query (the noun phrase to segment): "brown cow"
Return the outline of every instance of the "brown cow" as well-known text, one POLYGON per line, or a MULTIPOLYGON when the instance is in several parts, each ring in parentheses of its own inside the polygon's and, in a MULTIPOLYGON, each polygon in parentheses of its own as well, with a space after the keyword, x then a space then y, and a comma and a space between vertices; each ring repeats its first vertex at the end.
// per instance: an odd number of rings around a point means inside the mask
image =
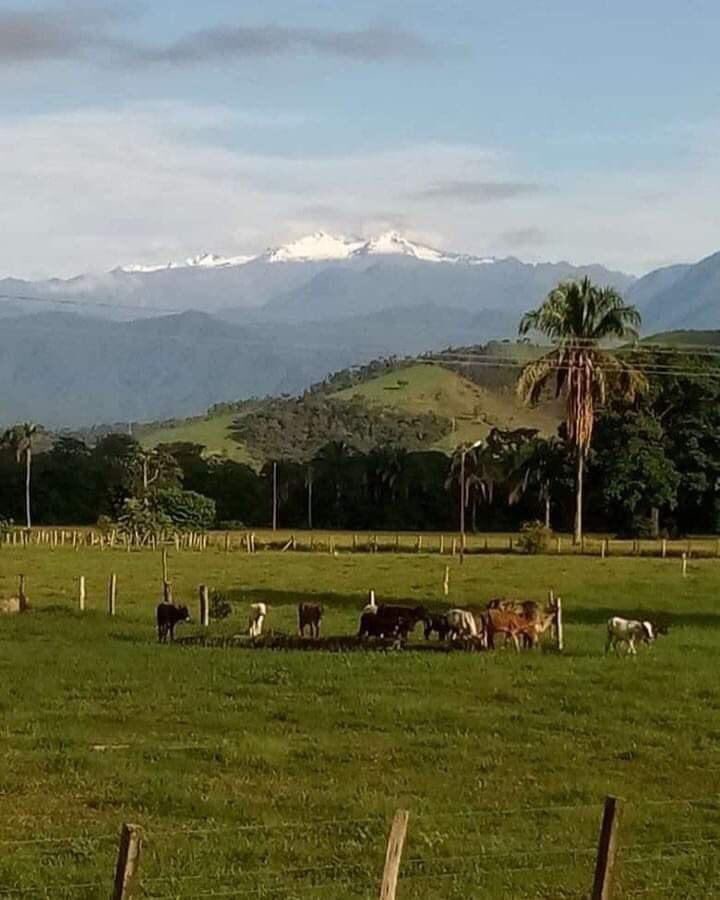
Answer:
POLYGON ((495 607, 488 609, 486 613, 487 639, 489 648, 494 649, 496 635, 501 634, 511 638, 517 652, 520 650, 519 638, 527 646, 538 647, 540 637, 552 624, 554 620, 554 612, 549 610, 542 611, 531 600, 519 610, 495 607))
POLYGON ((316 638, 320 638, 320 627, 323 615, 323 607, 321 603, 311 602, 303 602, 298 605, 298 631, 300 636, 304 637, 306 628, 309 628, 311 637, 316 638))

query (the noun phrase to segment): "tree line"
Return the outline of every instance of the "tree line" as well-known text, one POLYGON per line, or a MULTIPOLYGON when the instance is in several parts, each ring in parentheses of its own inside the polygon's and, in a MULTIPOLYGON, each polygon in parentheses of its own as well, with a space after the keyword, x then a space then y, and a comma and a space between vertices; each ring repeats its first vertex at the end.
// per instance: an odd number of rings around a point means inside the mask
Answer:
MULTIPOLYGON (((28 524, 92 524, 102 518, 123 523, 130 530, 154 526, 192 527, 277 525, 293 528, 455 530, 463 519, 469 530, 517 529, 525 521, 539 520, 557 531, 573 528, 578 539, 585 523, 591 530, 630 535, 676 534, 720 531, 720 372, 714 352, 697 353, 632 343, 609 350, 607 340, 624 341, 634 338, 640 316, 611 289, 598 288, 588 280, 559 285, 539 308, 523 318, 520 334, 541 333, 552 341, 552 349, 523 366, 517 382, 517 393, 528 403, 542 402, 550 391, 566 399, 566 416, 556 435, 547 438, 530 429, 492 429, 484 440, 447 454, 418 446, 444 432, 442 419, 394 419, 374 428, 353 429, 362 410, 315 396, 311 404, 317 427, 307 430, 304 411, 292 403, 282 406, 283 426, 298 433, 298 446, 291 455, 271 454, 260 471, 236 461, 207 455, 201 444, 177 443, 146 450, 128 434, 108 434, 91 445, 77 438, 60 437, 48 448, 32 453, 36 432, 30 423, 8 430, 0 447, 0 518, 28 524)), ((276 441, 276 418, 269 415, 246 427, 271 451, 276 441)))

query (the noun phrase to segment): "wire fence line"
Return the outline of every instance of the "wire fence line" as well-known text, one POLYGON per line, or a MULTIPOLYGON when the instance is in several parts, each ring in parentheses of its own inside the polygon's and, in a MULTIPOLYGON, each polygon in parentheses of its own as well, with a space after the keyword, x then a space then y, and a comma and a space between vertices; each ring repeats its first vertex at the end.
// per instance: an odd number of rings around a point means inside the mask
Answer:
MULTIPOLYGON (((702 797, 650 799, 627 804, 627 818, 638 817, 625 841, 619 815, 609 825, 622 837, 607 844, 607 816, 621 801, 598 803, 550 804, 418 812, 413 818, 412 849, 398 866, 394 881, 387 882, 389 851, 399 814, 394 818, 383 870, 382 851, 387 823, 385 815, 262 823, 220 823, 204 828, 168 828, 148 822, 143 827, 123 826, 123 835, 131 829, 137 852, 135 859, 121 839, 117 855, 114 900, 179 898, 323 896, 329 890, 337 898, 377 898, 380 888, 393 900, 398 877, 402 896, 413 896, 413 885, 423 885, 423 896, 444 897, 442 884, 456 886, 449 890, 480 896, 489 884, 513 884, 512 897, 552 895, 549 881, 539 882, 541 872, 563 896, 587 897, 595 857, 595 884, 599 877, 622 881, 622 896, 662 895, 683 876, 683 864, 691 862, 695 870, 715 859, 720 842, 720 794, 702 797), (672 816, 666 821, 672 835, 657 834, 657 814, 643 821, 643 814, 664 809, 684 812, 679 831, 672 816), (233 849, 226 843, 214 846, 215 865, 206 865, 208 846, 203 837, 238 837, 233 849), (171 867, 186 859, 199 864, 193 871, 161 871, 169 858, 171 867), (515 817, 518 832, 494 831, 493 824, 515 817), (478 844, 475 831, 467 827, 470 818, 486 823, 483 840, 478 844), (598 844, 582 838, 586 824, 589 838, 603 812, 598 844), (269 845, 259 838, 286 835, 291 844, 269 845), (292 858, 311 853, 318 861, 296 866, 292 858), (129 864, 131 878, 118 889, 118 874, 129 864), (197 852, 182 844, 198 842, 197 852), (423 846, 433 848, 426 855, 420 851, 423 846), (719 814, 707 821, 708 812, 719 814)), ((117 839, 117 835, 84 833, 73 835, 45 835, 0 841, 0 847, 8 851, 0 866, 0 897, 107 897, 110 880, 76 879, 26 882, 18 875, 16 887, 11 886, 12 861, 17 850, 51 854, 81 848, 76 867, 93 864, 92 876, 98 871, 97 845, 117 839)), ((720 894, 720 868, 706 876, 720 894)), ((400 859, 405 838, 404 831, 399 847, 400 859)))

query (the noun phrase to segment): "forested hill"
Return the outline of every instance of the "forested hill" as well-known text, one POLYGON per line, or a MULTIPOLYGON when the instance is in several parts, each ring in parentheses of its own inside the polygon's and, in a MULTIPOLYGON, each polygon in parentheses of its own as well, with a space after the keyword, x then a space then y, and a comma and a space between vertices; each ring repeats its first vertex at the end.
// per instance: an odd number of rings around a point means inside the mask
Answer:
POLYGON ((281 397, 215 405, 205 416, 135 427, 134 432, 145 446, 184 442, 204 445, 207 452, 258 465, 271 458, 308 459, 327 441, 341 441, 362 450, 385 444, 411 449, 440 449, 449 452, 456 444, 485 437, 493 427, 508 429, 528 427, 547 435, 554 432, 560 419, 556 405, 531 410, 522 406, 514 396, 513 384, 521 362, 540 352, 535 348, 522 344, 500 342, 482 347, 449 350, 433 358, 377 360, 363 366, 338 371, 298 397, 281 397))

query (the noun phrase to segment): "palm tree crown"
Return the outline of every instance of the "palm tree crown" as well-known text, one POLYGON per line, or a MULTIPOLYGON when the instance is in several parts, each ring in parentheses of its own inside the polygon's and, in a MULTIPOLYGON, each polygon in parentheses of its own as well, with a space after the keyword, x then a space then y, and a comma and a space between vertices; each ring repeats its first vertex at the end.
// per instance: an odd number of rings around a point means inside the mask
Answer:
POLYGON ((552 350, 524 367, 517 382, 517 394, 526 403, 534 405, 553 382, 556 396, 564 394, 567 400, 566 421, 568 438, 577 450, 578 499, 575 534, 578 541, 582 533, 582 472, 584 460, 591 442, 596 411, 605 404, 608 396, 613 393, 630 402, 647 388, 647 381, 642 373, 601 345, 612 340, 625 340, 636 337, 641 316, 634 307, 626 304, 614 289, 595 286, 587 276, 582 281, 561 283, 548 296, 539 308, 526 314, 520 322, 519 333, 523 336, 534 330, 551 339, 556 345, 552 350))

